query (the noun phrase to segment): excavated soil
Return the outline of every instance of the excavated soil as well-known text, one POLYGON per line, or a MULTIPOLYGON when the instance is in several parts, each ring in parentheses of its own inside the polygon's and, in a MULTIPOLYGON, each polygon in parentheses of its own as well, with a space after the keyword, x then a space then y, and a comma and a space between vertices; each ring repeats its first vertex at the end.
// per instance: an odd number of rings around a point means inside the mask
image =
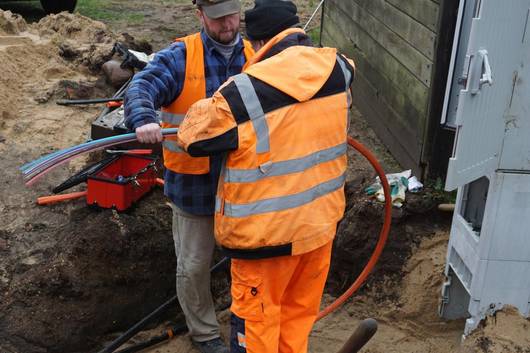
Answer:
MULTIPOLYGON (((100 71, 101 65, 111 57, 111 49, 116 39, 145 48, 145 41, 139 42, 133 38, 146 38, 156 51, 175 37, 194 31, 198 26, 189 3, 124 1, 111 0, 111 4, 123 11, 137 11, 150 20, 131 25, 117 21, 107 25, 78 15, 62 14, 44 17, 38 23, 28 24, 19 16, 0 9, 0 61, 3 65, 0 81, 0 144, 2 179, 0 185, 0 353, 88 352, 99 349, 174 294, 174 254, 170 223, 171 211, 158 188, 127 212, 89 208, 81 200, 48 206, 37 206, 35 201, 94 158, 82 157, 54 171, 30 188, 23 184, 18 167, 44 154, 83 142, 89 137, 90 125, 102 108, 94 106, 62 107, 55 104, 56 99, 106 97, 114 91, 105 82, 100 71)), ((508 352, 530 352, 529 322, 510 309, 498 313, 462 343, 463 320, 449 322, 439 319, 437 312, 451 216, 437 211, 438 193, 428 189, 421 194, 409 195, 404 209, 393 210, 393 225, 388 244, 372 276, 347 304, 315 325, 310 341, 310 352, 337 352, 361 319, 374 316, 380 323, 379 332, 363 351, 372 353, 415 352, 501 353, 508 352)), ((364 194, 363 188, 371 184, 375 176, 368 163, 351 150, 346 192, 348 200, 346 215, 339 227, 323 307, 348 287, 366 263, 375 245, 382 220, 382 206, 364 194)), ((350 134, 375 151, 387 171, 396 172, 399 168, 363 121, 361 115, 354 108, 350 134)), ((228 302, 228 272, 226 268, 214 276, 213 286, 224 338, 228 337, 229 313, 225 308, 228 302)), ((160 333, 168 325, 180 318, 179 309, 175 306, 130 342, 138 342, 160 333)), ((181 336, 146 352, 195 352, 187 336, 181 336)), ((318 2, 297 0, 304 23, 318 2)))
POLYGON ((90 124, 101 108, 95 107, 62 107, 55 104, 55 99, 106 96, 112 92, 98 73, 100 64, 106 61, 116 37, 103 24, 78 15, 62 14, 44 18, 37 24, 28 27, 21 17, 0 10, 1 33, 0 40, 0 60, 3 64, 3 72, 0 78, 0 144, 2 179, 0 186, 0 294, 0 352, 60 352, 85 350, 96 345, 98 336, 106 332, 124 329, 140 315, 144 315, 172 293, 175 261, 170 231, 170 212, 160 192, 153 193, 129 213, 87 208, 79 201, 44 207, 35 206, 36 197, 51 194, 50 189, 65 179, 85 163, 85 158, 80 158, 67 167, 55 171, 31 188, 25 188, 18 167, 48 152, 80 143, 88 138, 90 124), (69 44, 74 54, 65 56, 62 48, 69 44))

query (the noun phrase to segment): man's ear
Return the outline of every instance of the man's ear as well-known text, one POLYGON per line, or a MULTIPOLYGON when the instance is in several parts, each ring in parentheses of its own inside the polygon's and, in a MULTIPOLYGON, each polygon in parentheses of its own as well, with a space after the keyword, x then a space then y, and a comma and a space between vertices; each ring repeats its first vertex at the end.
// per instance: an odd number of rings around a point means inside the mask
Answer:
POLYGON ((204 15, 201 10, 197 8, 196 11, 196 15, 199 20, 204 27, 204 21, 203 17, 204 15))

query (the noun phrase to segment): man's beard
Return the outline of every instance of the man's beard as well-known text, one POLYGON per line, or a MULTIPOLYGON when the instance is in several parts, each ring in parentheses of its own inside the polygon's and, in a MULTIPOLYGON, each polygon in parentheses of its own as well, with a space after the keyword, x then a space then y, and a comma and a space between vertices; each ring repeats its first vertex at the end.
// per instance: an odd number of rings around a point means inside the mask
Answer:
POLYGON ((227 45, 233 42, 237 35, 237 31, 232 31, 229 39, 224 38, 221 38, 221 34, 217 35, 219 34, 212 33, 207 27, 206 30, 211 39, 212 39, 221 44, 227 45))

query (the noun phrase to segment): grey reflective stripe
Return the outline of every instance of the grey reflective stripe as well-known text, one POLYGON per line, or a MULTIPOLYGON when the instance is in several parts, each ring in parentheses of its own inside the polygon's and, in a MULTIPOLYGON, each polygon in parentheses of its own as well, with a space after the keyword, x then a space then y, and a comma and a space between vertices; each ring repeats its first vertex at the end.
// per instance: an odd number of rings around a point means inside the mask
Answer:
MULTIPOLYGON (((346 59, 341 56, 338 53, 337 58, 337 60, 343 72, 345 79, 345 92, 347 96, 347 103, 348 107, 351 107, 352 103, 352 98, 351 94, 350 87, 352 83, 352 74, 348 69, 345 62, 346 59)), ((349 129, 349 118, 348 120, 348 131, 349 129)))
POLYGON ((352 74, 351 73, 347 67, 345 61, 346 59, 342 57, 338 57, 341 55, 337 55, 337 60, 343 72, 345 79, 345 90, 348 91, 350 87, 352 78, 352 74))
POLYGON ((164 140, 162 145, 164 146, 162 147, 172 152, 179 153, 185 153, 185 151, 174 141, 164 140))
MULTIPOLYGON (((226 166, 227 158, 227 154, 224 154, 222 161, 221 167, 220 176, 223 181, 226 180, 226 170, 227 170, 226 166)), ((222 199, 217 195, 216 194, 215 207, 215 212, 217 213, 221 212, 222 204, 222 199)), ((222 187, 222 183, 219 183, 218 188, 222 187)))
POLYGON ((161 121, 165 123, 176 125, 180 125, 184 119, 185 115, 186 114, 175 114, 167 112, 162 111, 160 114, 161 121))
POLYGON ((222 199, 217 196, 216 195, 215 206, 215 212, 218 213, 221 211, 221 205, 222 199))
POLYGON ((270 152, 269 131, 264 112, 258 97, 248 75, 244 74, 240 74, 233 77, 236 86, 241 96, 243 102, 251 120, 257 136, 257 145, 256 152, 261 153, 270 152))
POLYGON ((337 190, 343 186, 345 181, 345 173, 339 177, 320 184, 306 191, 297 194, 281 197, 263 200, 247 204, 234 204, 225 202, 224 207, 224 215, 231 217, 245 217, 263 213, 274 212, 299 207, 311 202, 318 198, 331 193, 337 190))
POLYGON ((341 144, 330 148, 316 152, 304 157, 275 163, 273 163, 265 174, 262 168, 251 169, 247 170, 241 169, 231 169, 227 168, 225 182, 239 183, 248 182, 254 182, 268 177, 275 176, 285 175, 304 171, 319 164, 333 160, 345 154, 347 150, 347 144, 341 144))

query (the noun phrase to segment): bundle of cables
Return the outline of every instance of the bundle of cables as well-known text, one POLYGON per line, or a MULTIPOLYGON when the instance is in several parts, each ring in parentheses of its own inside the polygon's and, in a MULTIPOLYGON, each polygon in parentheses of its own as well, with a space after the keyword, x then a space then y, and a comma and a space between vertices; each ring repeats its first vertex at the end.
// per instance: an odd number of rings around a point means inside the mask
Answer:
MULTIPOLYGON (((127 134, 118 135, 91 141, 55 152, 23 165, 20 169, 22 171, 26 185, 29 186, 36 182, 41 177, 58 166, 69 161, 79 155, 85 153, 107 148, 112 146, 135 141, 137 140, 136 133, 129 133, 127 134)), ((162 129, 162 135, 165 137, 170 136, 174 136, 178 133, 178 128, 171 128, 167 129, 162 129)))

